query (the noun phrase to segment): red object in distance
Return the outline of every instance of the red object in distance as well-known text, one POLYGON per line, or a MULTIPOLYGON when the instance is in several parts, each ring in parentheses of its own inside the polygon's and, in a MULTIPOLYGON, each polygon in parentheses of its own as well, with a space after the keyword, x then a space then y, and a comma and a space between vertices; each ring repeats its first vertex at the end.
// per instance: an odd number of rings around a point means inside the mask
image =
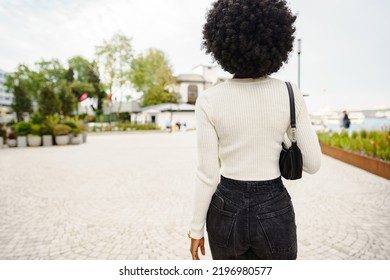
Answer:
POLYGON ((83 101, 88 98, 88 94, 87 93, 83 93, 80 98, 80 102, 83 101))
POLYGON ((112 101, 112 94, 109 94, 107 97, 108 101, 112 101))

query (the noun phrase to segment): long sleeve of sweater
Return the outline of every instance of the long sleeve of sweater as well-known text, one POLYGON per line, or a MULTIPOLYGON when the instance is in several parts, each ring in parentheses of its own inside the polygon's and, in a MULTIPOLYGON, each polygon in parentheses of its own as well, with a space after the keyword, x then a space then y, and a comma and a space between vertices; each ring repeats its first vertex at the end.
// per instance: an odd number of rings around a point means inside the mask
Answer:
MULTIPOLYGON (((218 186, 220 174, 228 178, 240 180, 267 180, 274 179, 280 176, 279 163, 279 157, 283 140, 289 146, 291 137, 289 98, 287 88, 284 82, 273 78, 264 77, 257 79, 249 79, 229 80, 205 91, 197 99, 195 109, 197 136, 197 165, 195 185, 193 214, 190 229, 192 237, 198 239, 204 236, 204 230, 207 213, 212 196, 218 186), (219 157, 222 162, 219 166, 219 157)), ((296 134, 298 145, 302 152, 304 171, 313 174, 319 169, 321 161, 321 153, 317 136, 311 124, 310 118, 302 95, 297 87, 293 85, 295 100, 297 127, 296 134)))
POLYGON ((206 98, 206 95, 202 95, 197 98, 195 112, 197 127, 197 159, 196 186, 194 204, 194 213, 190 231, 193 238, 200 239, 203 235, 204 231, 205 219, 212 196, 216 189, 219 179, 218 143, 218 138, 212 119, 212 110, 206 98))

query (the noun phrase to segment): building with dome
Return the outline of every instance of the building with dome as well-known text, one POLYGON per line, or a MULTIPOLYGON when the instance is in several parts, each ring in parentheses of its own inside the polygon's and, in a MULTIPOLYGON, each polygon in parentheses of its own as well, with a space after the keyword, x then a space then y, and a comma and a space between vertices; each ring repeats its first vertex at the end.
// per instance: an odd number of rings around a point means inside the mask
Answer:
POLYGON ((195 104, 197 98, 203 91, 212 86, 218 83, 223 81, 223 79, 218 78, 217 73, 218 69, 217 66, 210 66, 200 65, 193 68, 193 73, 185 74, 180 74, 176 77, 177 85, 174 91, 179 93, 179 99, 178 103, 195 104))
POLYGON ((198 97, 206 89, 219 83, 225 80, 217 77, 218 70, 217 66, 210 66, 200 65, 192 69, 192 73, 182 74, 177 75, 176 78, 177 83, 172 90, 178 94, 178 104, 173 104, 169 103, 161 104, 145 107, 131 114, 131 120, 140 123, 154 123, 163 129, 168 129, 171 125, 182 124, 185 129, 190 129, 195 128, 195 104, 198 97))

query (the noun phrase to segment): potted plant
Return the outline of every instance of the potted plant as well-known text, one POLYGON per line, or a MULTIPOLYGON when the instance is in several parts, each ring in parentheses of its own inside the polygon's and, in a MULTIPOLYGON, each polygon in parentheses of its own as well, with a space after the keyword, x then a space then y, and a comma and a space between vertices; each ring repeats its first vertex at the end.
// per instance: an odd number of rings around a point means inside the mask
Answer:
POLYGON ((87 125, 85 123, 81 122, 80 121, 79 126, 81 130, 82 136, 82 142, 85 143, 86 143, 87 139, 87 125))
POLYGON ((1 123, 0 125, 0 148, 2 148, 3 147, 6 134, 6 132, 4 128, 3 130, 3 126, 1 123))
POLYGON ((27 136, 31 131, 31 123, 23 121, 16 124, 17 145, 19 147, 27 147, 27 136))
POLYGON ((43 140, 43 146, 52 146, 53 144, 53 133, 54 125, 49 121, 47 120, 43 122, 41 126, 41 133, 43 140))
POLYGON ((71 130, 72 129, 68 126, 63 124, 58 124, 54 126, 54 129, 55 141, 57 145, 67 145, 69 142, 69 134, 71 130))
POLYGON ((82 143, 82 141, 81 128, 77 126, 78 127, 73 128, 71 132, 73 136, 70 141, 72 145, 73 144, 78 144, 82 143))
MULTIPOLYGON (((77 128, 77 126, 75 122, 71 120, 67 119, 69 120, 67 120, 62 124, 69 126, 71 128, 71 132, 72 132, 73 129, 77 128)), ((74 135, 75 134, 71 133, 69 133, 69 142, 71 142, 71 141, 74 136, 74 135)))
POLYGON ((16 138, 17 140, 16 132, 14 128, 11 128, 11 131, 8 133, 7 142, 8 147, 15 147, 17 146, 17 142, 16 138))
POLYGON ((41 146, 42 142, 41 132, 40 130, 41 128, 39 124, 32 124, 31 127, 31 131, 28 135, 27 137, 28 145, 32 147, 34 147, 41 146))

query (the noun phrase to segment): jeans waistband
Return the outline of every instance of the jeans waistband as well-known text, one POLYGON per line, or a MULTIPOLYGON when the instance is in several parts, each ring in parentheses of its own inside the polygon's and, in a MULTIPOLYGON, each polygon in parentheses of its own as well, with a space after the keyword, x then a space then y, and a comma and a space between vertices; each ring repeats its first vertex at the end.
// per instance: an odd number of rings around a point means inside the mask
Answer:
POLYGON ((280 186, 284 187, 283 184, 281 177, 279 177, 270 180, 254 181, 238 180, 225 177, 221 175, 220 180, 221 185, 222 185, 227 188, 232 190, 249 191, 256 189, 267 188, 275 186, 280 186))

